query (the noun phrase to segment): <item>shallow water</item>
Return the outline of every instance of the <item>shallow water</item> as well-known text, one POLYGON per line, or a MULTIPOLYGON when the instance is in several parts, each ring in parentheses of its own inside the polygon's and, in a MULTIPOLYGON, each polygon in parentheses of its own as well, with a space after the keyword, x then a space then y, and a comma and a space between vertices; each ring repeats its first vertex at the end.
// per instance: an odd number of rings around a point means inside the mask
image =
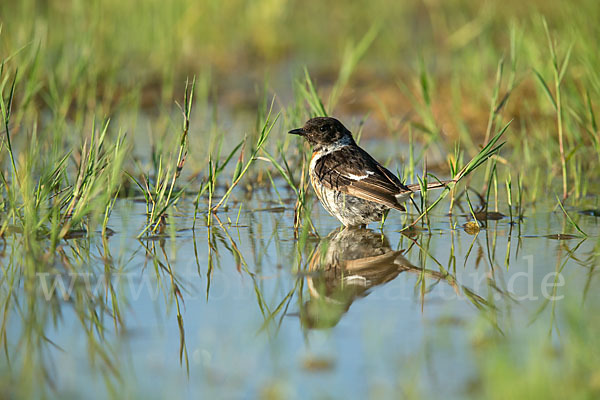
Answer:
POLYGON ((429 397, 441 396, 459 398, 475 393, 481 361, 488 356, 488 342, 507 337, 526 349, 537 336, 555 335, 565 328, 567 312, 573 303, 593 308, 600 303, 597 279, 593 278, 599 255, 600 219, 568 210, 589 237, 577 237, 562 213, 550 204, 528 211, 524 219, 511 225, 509 217, 490 222, 475 236, 462 227, 470 218, 456 210, 453 216, 446 215, 447 205, 440 205, 431 216, 431 231, 418 229, 409 236, 399 232, 408 216, 392 212, 382 230, 374 223, 370 230, 344 230, 315 202, 311 218, 321 237, 295 238, 293 227, 293 205, 273 203, 269 193, 261 193, 244 202, 238 219, 239 202, 215 216, 209 229, 202 213, 194 231, 192 201, 184 201, 171 216, 164 236, 141 240, 134 239, 145 223, 145 204, 129 200, 119 201, 108 225, 116 232, 104 241, 100 237, 71 239, 61 244, 62 259, 49 274, 36 274, 35 279, 11 281, 23 255, 20 236, 8 236, 3 253, 2 305, 12 295, 7 313, 7 352, 0 365, 5 381, 18 383, 10 391, 19 394, 83 395, 132 395, 236 398, 279 395, 289 398, 358 398, 416 393, 429 397), (557 240, 557 234, 571 234, 568 240, 557 240), (182 327, 176 314, 179 305, 182 327))

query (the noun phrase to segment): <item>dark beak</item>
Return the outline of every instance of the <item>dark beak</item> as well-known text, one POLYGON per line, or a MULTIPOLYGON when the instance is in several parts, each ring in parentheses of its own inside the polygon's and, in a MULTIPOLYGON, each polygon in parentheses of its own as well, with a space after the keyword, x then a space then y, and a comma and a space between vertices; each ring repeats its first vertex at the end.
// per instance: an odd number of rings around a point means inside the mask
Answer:
POLYGON ((306 133, 303 128, 297 128, 299 129, 294 129, 289 131, 288 133, 297 135, 304 136, 306 133))

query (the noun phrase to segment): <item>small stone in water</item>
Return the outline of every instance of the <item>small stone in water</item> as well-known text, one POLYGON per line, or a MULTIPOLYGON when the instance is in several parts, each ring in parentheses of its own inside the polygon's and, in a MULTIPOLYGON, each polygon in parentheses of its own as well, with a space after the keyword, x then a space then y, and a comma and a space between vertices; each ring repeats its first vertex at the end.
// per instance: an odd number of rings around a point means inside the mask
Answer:
POLYGON ((469 221, 463 226, 466 233, 472 235, 477 234, 480 230, 479 224, 477 222, 473 221, 469 221))

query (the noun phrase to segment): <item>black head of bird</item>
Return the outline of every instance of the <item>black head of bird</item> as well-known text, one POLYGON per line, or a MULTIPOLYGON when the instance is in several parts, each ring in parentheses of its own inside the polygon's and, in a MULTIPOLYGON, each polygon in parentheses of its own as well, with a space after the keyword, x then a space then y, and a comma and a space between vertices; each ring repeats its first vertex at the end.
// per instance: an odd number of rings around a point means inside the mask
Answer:
POLYGON ((351 132, 337 119, 329 117, 316 117, 308 120, 303 127, 289 131, 290 134, 294 134, 302 136, 312 145, 326 146, 337 142, 343 139, 352 140, 351 132))

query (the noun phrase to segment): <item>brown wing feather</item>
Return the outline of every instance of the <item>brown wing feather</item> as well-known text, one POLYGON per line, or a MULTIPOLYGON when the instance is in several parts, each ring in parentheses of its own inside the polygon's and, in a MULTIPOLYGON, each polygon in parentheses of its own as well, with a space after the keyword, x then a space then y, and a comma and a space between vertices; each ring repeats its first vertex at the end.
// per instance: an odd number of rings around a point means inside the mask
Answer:
POLYGON ((404 211, 404 207, 398 201, 396 196, 411 191, 408 187, 404 186, 396 176, 381 165, 363 150, 357 147, 348 146, 321 157, 316 163, 314 171, 318 178, 326 187, 343 192, 356 197, 382 204, 388 207, 404 211))

